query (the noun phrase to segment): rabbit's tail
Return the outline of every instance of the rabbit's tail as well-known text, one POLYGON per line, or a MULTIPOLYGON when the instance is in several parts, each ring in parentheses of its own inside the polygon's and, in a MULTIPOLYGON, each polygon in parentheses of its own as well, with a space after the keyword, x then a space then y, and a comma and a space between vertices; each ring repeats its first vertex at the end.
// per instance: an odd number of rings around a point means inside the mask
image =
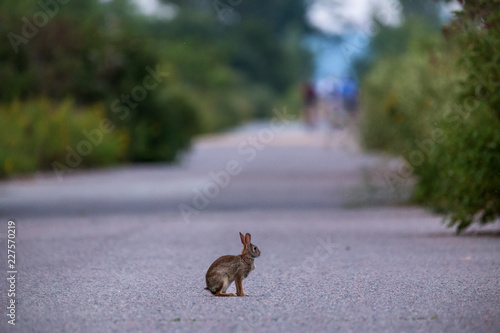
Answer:
POLYGON ((213 290, 207 287, 203 289, 210 291, 208 292, 211 292, 214 296, 216 293, 217 292, 213 290))

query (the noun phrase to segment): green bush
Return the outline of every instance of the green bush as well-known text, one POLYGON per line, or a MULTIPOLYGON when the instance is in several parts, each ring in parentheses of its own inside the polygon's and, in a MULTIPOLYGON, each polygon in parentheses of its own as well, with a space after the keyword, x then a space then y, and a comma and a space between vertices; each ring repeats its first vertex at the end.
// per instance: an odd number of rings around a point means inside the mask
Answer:
POLYGON ((419 140, 432 138, 433 134, 444 114, 451 106, 453 102, 453 96, 457 93, 459 88, 457 84, 461 74, 456 69, 454 62, 457 58, 456 52, 452 51, 442 38, 435 34, 431 36, 417 36, 410 42, 409 49, 403 56, 394 56, 380 59, 376 65, 364 78, 361 89, 362 111, 361 123, 362 143, 367 149, 387 151, 396 154, 400 154, 408 160, 412 152, 417 149, 419 140))
MULTIPOLYGON (((500 120, 493 113, 488 111, 485 103, 481 103, 481 105, 465 119, 457 117, 451 117, 442 122, 446 138, 441 145, 436 145, 436 150, 429 158, 428 162, 414 170, 419 179, 414 196, 418 201, 448 214, 448 226, 456 226, 458 232, 468 227, 472 223, 476 222, 483 224, 494 221, 500 214, 500 120)), ((466 114, 463 109, 459 111, 466 114)))
POLYGON ((460 81, 460 92, 456 97, 456 107, 446 114, 443 125, 446 135, 446 139, 443 145, 437 147, 437 151, 429 163, 436 172, 433 180, 422 179, 417 186, 417 199, 434 207, 447 212, 449 226, 455 226, 459 232, 474 223, 484 224, 495 221, 500 215, 500 92, 500 64, 497 51, 500 47, 500 1, 475 0, 464 3, 463 11, 459 13, 454 21, 443 29, 449 40, 460 48, 461 54, 457 68, 468 75, 460 81))
POLYGON ((73 167, 67 165, 66 158, 71 150, 78 152, 78 148, 83 149, 85 156, 81 156, 78 167, 100 166, 115 163, 121 160, 124 154, 127 135, 122 131, 117 130, 110 133, 103 133, 102 141, 98 142, 96 137, 95 144, 91 143, 91 152, 86 156, 88 146, 80 147, 81 143, 89 140, 83 131, 99 130, 102 120, 105 116, 105 108, 101 105, 95 105, 77 109, 71 99, 56 104, 47 99, 37 99, 24 102, 15 101, 11 103, 0 105, 0 178, 13 174, 32 172, 39 170, 49 170, 53 168, 53 164, 57 163, 71 170, 73 167))
MULTIPOLYGON (((500 12, 494 3, 480 0, 467 3, 455 22, 444 28, 447 41, 434 34, 413 34, 407 51, 402 54, 379 58, 375 65, 366 75, 362 83, 363 117, 361 125, 362 141, 367 148, 387 151, 401 156, 406 160, 410 173, 416 177, 414 197, 417 201, 446 214, 446 221, 459 232, 475 223, 483 224, 495 221, 500 215, 500 89, 500 67, 496 50, 500 49, 500 12)), ((409 176, 395 172, 390 180, 391 184, 409 176)))
POLYGON ((198 133, 220 131, 252 118, 268 116, 278 98, 310 73, 311 60, 301 40, 309 30, 305 20, 303 0, 279 1, 268 4, 243 3, 238 6, 242 21, 230 27, 221 23, 211 8, 196 2, 177 1, 177 15, 172 19, 141 15, 133 0, 92 0, 53 4, 57 13, 38 29, 31 22, 34 16, 43 14, 43 4, 27 0, 5 0, 0 3, 0 34, 8 40, 0 45, 0 76, 4 83, 0 92, 2 111, 0 129, 7 129, 0 135, 6 138, 0 145, 0 176, 51 168, 54 161, 61 172, 67 171, 68 148, 80 143, 83 129, 94 127, 101 119, 110 118, 116 129, 97 147, 77 164, 84 166, 104 165, 123 158, 126 162, 145 161, 171 161, 188 148, 192 136, 198 133), (162 77, 149 88, 145 86, 152 68, 162 77), (76 103, 63 102, 69 97, 76 103), (26 30, 36 30, 27 36, 26 30), (140 88, 147 88, 145 96, 140 88), (54 138, 47 137, 48 133, 54 134, 54 138))
POLYGON ((139 161, 171 161, 175 160, 179 153, 185 150, 190 146, 191 138, 200 132, 201 127, 197 108, 189 101, 188 97, 178 92, 165 90, 159 94, 154 96, 150 103, 145 105, 148 111, 143 113, 138 113, 134 115, 132 120, 133 126, 131 129, 133 139, 130 143, 130 154, 134 156, 134 160, 139 161))

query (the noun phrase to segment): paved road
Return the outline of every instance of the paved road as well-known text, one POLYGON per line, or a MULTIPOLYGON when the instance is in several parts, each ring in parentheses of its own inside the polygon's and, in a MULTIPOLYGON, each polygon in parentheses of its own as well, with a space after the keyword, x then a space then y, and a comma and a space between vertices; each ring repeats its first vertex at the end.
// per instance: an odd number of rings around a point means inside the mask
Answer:
POLYGON ((433 332, 500 332, 500 241, 496 224, 484 232, 472 232, 458 238, 440 223, 441 218, 418 208, 404 206, 385 185, 380 173, 389 163, 377 157, 362 154, 346 131, 308 133, 294 125, 283 131, 272 132, 267 124, 257 124, 220 136, 201 139, 179 165, 146 165, 98 171, 77 171, 61 180, 50 174, 0 183, 0 259, 4 277, 0 281, 2 308, 0 332, 433 332), (239 231, 250 233, 263 254, 256 261, 256 269, 244 283, 244 290, 251 297, 217 298, 204 291, 204 275, 211 262, 221 255, 240 253, 239 231), (7 236, 7 219, 16 220, 16 326, 8 325, 7 236))

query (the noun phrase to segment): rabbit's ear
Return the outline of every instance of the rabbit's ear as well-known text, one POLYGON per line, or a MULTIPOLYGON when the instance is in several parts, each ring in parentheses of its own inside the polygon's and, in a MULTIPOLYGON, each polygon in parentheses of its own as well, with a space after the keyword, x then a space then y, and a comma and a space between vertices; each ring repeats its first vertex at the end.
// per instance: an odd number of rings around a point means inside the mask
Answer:
POLYGON ((248 245, 251 243, 251 235, 248 233, 246 233, 245 238, 245 244, 248 245))
POLYGON ((240 233, 240 238, 243 245, 245 245, 245 237, 240 231, 239 235, 240 233))

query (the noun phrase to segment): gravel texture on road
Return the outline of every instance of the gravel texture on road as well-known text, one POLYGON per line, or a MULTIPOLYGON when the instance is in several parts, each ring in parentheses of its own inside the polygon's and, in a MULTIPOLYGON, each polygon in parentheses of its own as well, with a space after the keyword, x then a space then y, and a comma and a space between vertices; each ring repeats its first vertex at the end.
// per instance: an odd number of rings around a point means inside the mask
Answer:
POLYGON ((280 133, 250 161, 237 150, 260 126, 199 141, 182 164, 129 167, 100 171, 76 172, 61 181, 49 175, 0 183, 0 264, 7 278, 7 220, 15 218, 17 225, 16 326, 9 325, 6 309, 8 284, 5 278, 0 279, 1 305, 0 332, 409 332, 500 332, 500 241, 498 224, 458 236, 441 224, 441 217, 418 208, 401 205, 384 186, 376 172, 386 163, 380 158, 363 154, 341 132, 328 137, 296 130, 280 133), (263 253, 255 262, 256 268, 242 284, 249 297, 215 297, 205 290, 205 274, 212 261, 223 255, 241 253, 238 231, 252 233, 252 241, 263 253), (193 198, 213 181, 210 174, 224 170, 231 159, 237 161, 242 170, 203 207, 187 218, 180 213, 179 204, 193 205, 193 198))

